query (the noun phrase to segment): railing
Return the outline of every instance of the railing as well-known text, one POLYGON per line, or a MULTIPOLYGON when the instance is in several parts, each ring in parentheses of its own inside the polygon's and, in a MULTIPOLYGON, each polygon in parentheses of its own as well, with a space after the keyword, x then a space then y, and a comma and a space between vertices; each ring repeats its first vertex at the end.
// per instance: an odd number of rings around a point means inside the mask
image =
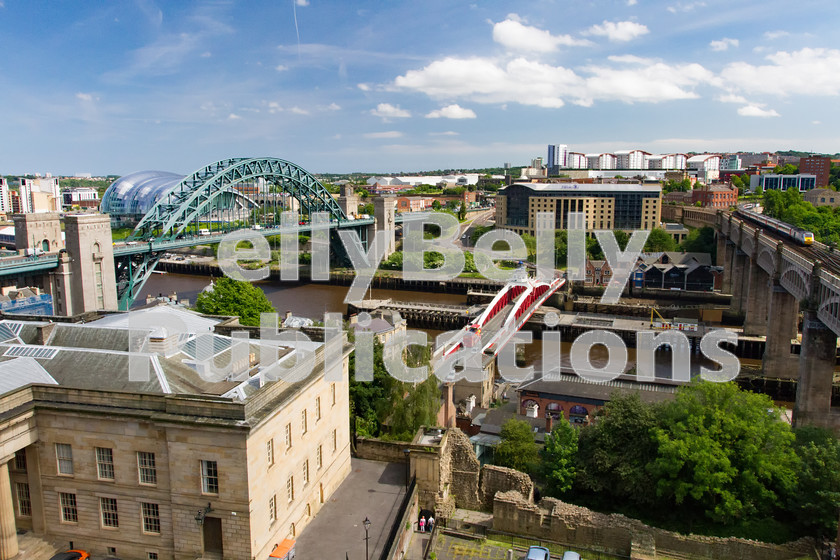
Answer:
POLYGON ((392 526, 380 556, 380 560, 396 560, 401 557, 398 554, 404 543, 403 535, 407 532, 411 535, 412 519, 412 505, 415 499, 417 491, 416 477, 413 477, 398 511, 398 517, 392 526))

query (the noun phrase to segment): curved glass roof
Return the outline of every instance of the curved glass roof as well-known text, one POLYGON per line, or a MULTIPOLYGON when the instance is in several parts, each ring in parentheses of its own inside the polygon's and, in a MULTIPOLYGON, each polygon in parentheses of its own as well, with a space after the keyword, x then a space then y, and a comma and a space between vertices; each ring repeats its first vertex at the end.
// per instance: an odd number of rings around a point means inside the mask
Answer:
POLYGON ((181 181, 185 176, 168 172, 158 171, 140 171, 123 176, 111 184, 103 195, 100 207, 100 211, 114 216, 127 215, 137 216, 145 214, 154 204, 181 181))

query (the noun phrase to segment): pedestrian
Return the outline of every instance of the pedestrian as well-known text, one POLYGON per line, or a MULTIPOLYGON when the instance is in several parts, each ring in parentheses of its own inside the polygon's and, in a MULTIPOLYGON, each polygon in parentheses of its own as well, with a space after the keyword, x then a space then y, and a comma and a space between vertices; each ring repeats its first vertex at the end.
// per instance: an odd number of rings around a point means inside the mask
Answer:
POLYGON ((434 528, 435 521, 433 516, 431 515, 430 515, 427 521, 428 528, 430 533, 433 532, 434 528))
POLYGON ((425 532, 425 517, 423 516, 421 516, 419 523, 420 532, 423 533, 425 532))
POLYGON ((830 560, 836 560, 836 549, 833 545, 830 550, 830 560))

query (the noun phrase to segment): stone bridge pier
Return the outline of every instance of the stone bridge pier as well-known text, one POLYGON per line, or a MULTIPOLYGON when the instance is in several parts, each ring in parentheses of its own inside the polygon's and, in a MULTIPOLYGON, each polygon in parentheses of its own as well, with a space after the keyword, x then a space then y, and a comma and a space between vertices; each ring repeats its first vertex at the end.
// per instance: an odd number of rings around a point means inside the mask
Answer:
POLYGON ((770 378, 793 379, 797 378, 799 358, 791 353, 791 341, 797 334, 799 306, 797 299, 781 286, 776 278, 770 283, 769 292, 768 321, 766 332, 765 352, 763 358, 762 368, 765 376, 770 378))

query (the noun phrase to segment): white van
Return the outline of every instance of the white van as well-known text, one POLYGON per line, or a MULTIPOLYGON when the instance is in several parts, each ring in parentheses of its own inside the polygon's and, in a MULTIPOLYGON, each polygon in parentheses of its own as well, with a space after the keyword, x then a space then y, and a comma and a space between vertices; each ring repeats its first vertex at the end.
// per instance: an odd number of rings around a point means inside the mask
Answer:
POLYGON ((199 235, 202 236, 209 236, 210 234, 210 230, 205 228, 201 228, 200 230, 199 228, 199 235))

